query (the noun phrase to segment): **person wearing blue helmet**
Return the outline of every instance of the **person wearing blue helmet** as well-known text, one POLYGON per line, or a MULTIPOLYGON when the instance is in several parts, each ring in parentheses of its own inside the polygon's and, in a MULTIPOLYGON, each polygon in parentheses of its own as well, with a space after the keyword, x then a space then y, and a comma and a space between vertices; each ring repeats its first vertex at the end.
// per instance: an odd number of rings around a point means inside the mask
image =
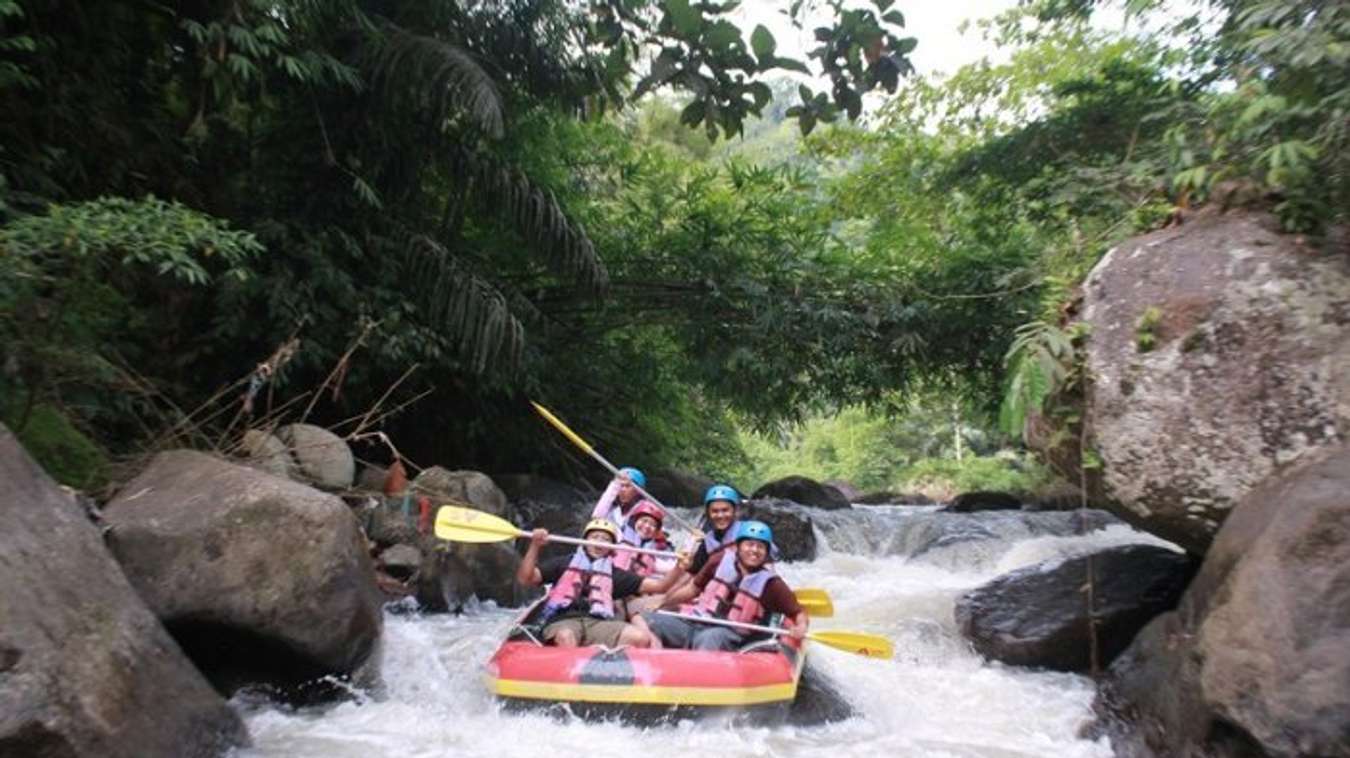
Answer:
POLYGON ((594 519, 606 519, 618 525, 621 529, 626 526, 631 512, 643 496, 639 488, 645 488, 647 481, 642 471, 633 467, 624 467, 619 469, 617 475, 610 483, 593 509, 591 516, 594 519))
POLYGON ((704 498, 704 514, 700 522, 703 537, 691 560, 690 573, 695 574, 703 569, 713 555, 734 542, 736 532, 737 512, 741 499, 739 492, 732 486, 724 484, 714 484, 706 490, 704 498))
MULTIPOLYGON (((763 625, 775 614, 781 614, 791 637, 800 640, 805 636, 809 623, 808 616, 785 581, 777 575, 769 561, 773 540, 772 529, 762 521, 743 521, 736 526, 734 549, 722 550, 720 559, 710 562, 690 581, 667 594, 667 604, 693 602, 680 608, 683 613, 747 624, 763 625)), ((746 643, 756 633, 723 626, 710 625, 657 613, 649 613, 644 616, 650 630, 659 640, 660 646, 704 650, 733 650, 746 643)))

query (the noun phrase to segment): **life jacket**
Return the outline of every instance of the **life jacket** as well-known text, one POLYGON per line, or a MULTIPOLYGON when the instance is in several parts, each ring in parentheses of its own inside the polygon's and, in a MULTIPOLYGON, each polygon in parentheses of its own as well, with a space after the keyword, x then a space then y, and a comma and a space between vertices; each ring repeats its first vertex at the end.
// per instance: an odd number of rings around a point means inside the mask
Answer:
POLYGON ((589 603, 589 616, 611 620, 614 616, 613 581, 613 561, 608 556, 592 560, 580 546, 572 557, 568 566, 549 591, 540 619, 541 623, 547 623, 550 619, 574 605, 579 599, 589 603))
MULTIPOLYGON (((615 568, 626 570, 645 578, 657 574, 664 574, 666 570, 658 570, 663 560, 657 556, 627 551, 617 551, 612 563, 615 568)), ((646 549, 668 551, 672 550, 664 533, 658 532, 655 538, 648 540, 642 540, 640 536, 633 532, 630 538, 630 527, 625 527, 622 542, 646 549)))
POLYGON ((719 537, 715 535, 711 522, 704 518, 700 524, 700 528, 704 533, 703 545, 707 555, 711 556, 720 549, 729 545, 733 545, 735 541, 734 537, 739 520, 734 520, 719 537))
POLYGON ((712 578, 695 601, 681 610, 686 613, 751 624, 762 624, 769 615, 762 602, 763 593, 768 584, 776 575, 767 564, 754 572, 743 575, 737 566, 735 550, 726 550, 723 554, 712 578))

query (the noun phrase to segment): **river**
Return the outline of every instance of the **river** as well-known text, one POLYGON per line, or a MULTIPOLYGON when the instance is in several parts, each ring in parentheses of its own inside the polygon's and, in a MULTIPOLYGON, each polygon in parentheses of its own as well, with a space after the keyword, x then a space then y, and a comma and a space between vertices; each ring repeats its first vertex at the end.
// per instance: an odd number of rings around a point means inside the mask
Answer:
POLYGON ((1092 719, 1093 681, 1078 675, 1036 671, 987 662, 971 651, 955 628, 952 605, 962 592, 1018 567, 1116 545, 1136 543, 1171 545, 1119 524, 1081 536, 1065 526, 1072 514, 991 513, 956 516, 913 507, 858 508, 841 512, 814 512, 820 553, 815 561, 784 564, 779 569, 792 586, 825 588, 833 598, 836 617, 815 621, 813 629, 847 629, 888 635, 897 645, 893 661, 862 658, 818 644, 810 647, 811 662, 855 709, 853 718, 818 726, 760 726, 741 718, 702 719, 641 728, 614 722, 589 723, 560 713, 504 713, 486 691, 479 673, 515 613, 489 604, 473 606, 461 615, 388 614, 382 656, 383 690, 332 706, 297 710, 236 698, 253 738, 253 747, 235 751, 234 758, 348 758, 492 755, 496 758, 584 755, 590 758, 684 755, 815 757, 874 756, 1105 758, 1114 754, 1107 738, 1081 738, 1080 729, 1092 719))

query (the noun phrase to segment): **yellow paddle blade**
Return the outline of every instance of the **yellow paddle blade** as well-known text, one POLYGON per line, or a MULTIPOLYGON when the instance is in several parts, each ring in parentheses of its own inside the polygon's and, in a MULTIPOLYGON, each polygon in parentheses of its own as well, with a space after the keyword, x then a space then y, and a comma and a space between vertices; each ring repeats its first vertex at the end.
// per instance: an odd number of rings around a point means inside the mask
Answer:
POLYGON ((592 447, 570 429, 547 409, 538 403, 531 401, 531 404, 540 415, 583 451, 589 454, 593 452, 592 447))
POLYGON ((793 591, 800 605, 814 618, 828 618, 833 616, 834 611, 831 598, 824 589, 802 588, 793 591))
POLYGON ((458 542, 481 543, 497 542, 520 536, 520 530, 514 525, 494 515, 468 508, 445 505, 438 510, 434 528, 435 536, 441 539, 458 542))
POLYGON ((855 632, 835 631, 807 632, 807 638, 825 645, 869 658, 888 659, 892 658, 894 654, 893 644, 889 639, 876 635, 855 632))

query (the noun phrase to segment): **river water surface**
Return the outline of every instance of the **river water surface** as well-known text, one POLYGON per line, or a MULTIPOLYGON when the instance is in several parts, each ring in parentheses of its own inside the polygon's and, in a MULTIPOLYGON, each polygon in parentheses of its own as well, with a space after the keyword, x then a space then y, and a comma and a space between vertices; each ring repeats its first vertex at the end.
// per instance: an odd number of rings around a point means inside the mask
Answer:
POLYGON ((1071 514, 994 513, 953 516, 917 508, 883 507, 828 513, 813 512, 821 546, 816 561, 784 564, 779 569, 792 586, 825 588, 834 599, 835 618, 813 621, 813 629, 846 629, 887 635, 897 644, 894 661, 866 659, 820 645, 809 646, 812 667, 823 674, 853 707, 854 717, 821 726, 758 726, 743 719, 715 718, 644 727, 580 721, 563 713, 505 713, 485 690, 480 672, 516 612, 481 604, 458 616, 387 615, 383 656, 384 691, 325 708, 293 710, 236 699, 253 737, 253 747, 235 752, 235 758, 346 758, 447 756, 641 758, 663 755, 780 756, 787 758, 860 756, 1013 757, 1049 756, 1105 758, 1114 754, 1107 738, 1086 739, 1079 732, 1092 719, 1093 682, 1078 675, 1035 671, 987 662, 971 651, 954 627, 953 603, 961 593, 1015 568, 1123 543, 1168 544, 1119 524, 1079 537, 1062 527, 1071 514))

